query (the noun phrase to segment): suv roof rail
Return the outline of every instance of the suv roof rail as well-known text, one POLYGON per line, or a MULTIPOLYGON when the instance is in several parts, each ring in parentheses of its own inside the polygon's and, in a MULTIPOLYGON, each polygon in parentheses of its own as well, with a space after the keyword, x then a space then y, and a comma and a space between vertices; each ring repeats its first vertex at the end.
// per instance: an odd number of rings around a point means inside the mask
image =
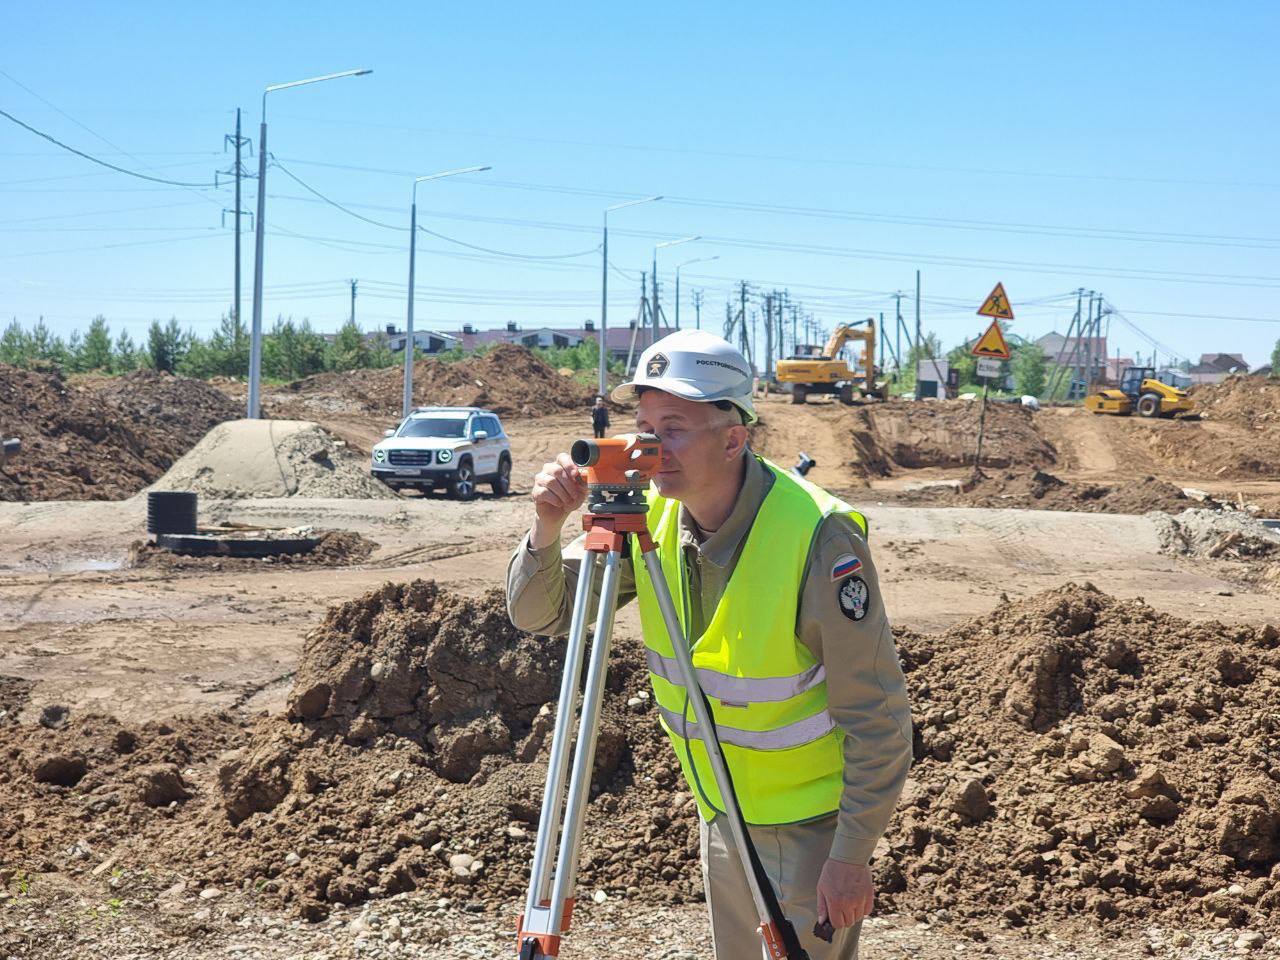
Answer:
POLYGON ((410 415, 417 413, 443 411, 478 413, 497 417, 497 414, 487 409, 474 406, 461 406, 434 405, 430 406, 421 406, 410 408, 410 415))

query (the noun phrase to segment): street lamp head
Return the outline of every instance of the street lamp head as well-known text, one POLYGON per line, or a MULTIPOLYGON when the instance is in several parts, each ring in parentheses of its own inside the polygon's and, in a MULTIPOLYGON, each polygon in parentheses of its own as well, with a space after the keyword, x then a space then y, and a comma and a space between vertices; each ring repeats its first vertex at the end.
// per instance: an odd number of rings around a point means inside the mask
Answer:
POLYGON ((664 199, 662 195, 655 195, 649 197, 631 200, 612 205, 605 209, 605 213, 611 212, 619 209, 656 201, 664 199))
POLYGON ((265 123, 265 107, 267 94, 275 91, 340 78, 368 75, 372 73, 372 69, 362 68, 299 80, 269 85, 264 89, 263 98, 263 117, 265 123))
POLYGON ((419 183, 426 181, 435 180, 458 175, 482 172, 491 170, 493 166, 487 165, 448 170, 430 175, 426 175, 415 178, 413 182, 413 196, 416 203, 416 188, 419 183))
POLYGON ((655 245, 655 250, 686 243, 696 241, 701 239, 701 235, 695 235, 678 239, 662 242, 655 245))

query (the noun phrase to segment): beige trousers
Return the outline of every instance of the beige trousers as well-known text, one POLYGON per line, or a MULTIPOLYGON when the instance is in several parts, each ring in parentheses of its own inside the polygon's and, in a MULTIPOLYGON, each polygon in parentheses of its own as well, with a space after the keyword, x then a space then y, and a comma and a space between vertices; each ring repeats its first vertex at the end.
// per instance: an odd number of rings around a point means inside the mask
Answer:
MULTIPOLYGON (((832 944, 827 944, 811 935, 816 921, 816 886, 835 834, 836 815, 802 824, 779 827, 750 827, 750 835, 785 913, 795 927, 801 943, 812 960, 857 960, 860 925, 837 931, 832 944)), ((710 824, 700 822, 700 852, 716 960, 755 960, 763 955, 762 941, 758 932, 759 919, 724 816, 715 818, 710 824)))

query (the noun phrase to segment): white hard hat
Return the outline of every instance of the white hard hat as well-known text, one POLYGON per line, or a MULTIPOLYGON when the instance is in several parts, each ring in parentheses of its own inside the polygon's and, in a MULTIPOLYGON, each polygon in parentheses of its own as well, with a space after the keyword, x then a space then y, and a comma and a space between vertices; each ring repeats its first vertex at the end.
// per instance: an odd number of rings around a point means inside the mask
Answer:
POLYGON ((669 335, 642 351, 633 380, 614 388, 611 394, 613 401, 624 402, 634 398, 640 388, 653 388, 686 399, 699 402, 728 401, 740 410, 747 424, 756 423, 757 417, 752 401, 753 372, 743 355, 723 338, 702 330, 682 330, 669 335))

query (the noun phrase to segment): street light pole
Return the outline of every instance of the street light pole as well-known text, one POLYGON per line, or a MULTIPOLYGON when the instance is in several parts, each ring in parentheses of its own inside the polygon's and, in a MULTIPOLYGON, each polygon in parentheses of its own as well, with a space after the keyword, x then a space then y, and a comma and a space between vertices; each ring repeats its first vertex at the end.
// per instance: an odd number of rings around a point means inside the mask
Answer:
POLYGON ((695 235, 660 243, 655 245, 653 253, 652 274, 652 305, 651 314, 653 326, 653 342, 656 342, 659 336, 659 308, 657 262, 657 251, 662 248, 683 244, 701 239, 701 235, 695 235))
POLYGON ((710 257, 698 258, 686 261, 677 266, 675 273, 676 281, 676 291, 675 326, 676 330, 681 329, 680 324, 680 271, 682 267, 697 263, 714 261, 720 259, 718 255, 710 257))
POLYGON ((645 198, 624 202, 607 207, 603 213, 602 257, 602 302, 599 338, 599 359, 598 363, 599 395, 605 396, 607 389, 607 287, 609 262, 608 257, 608 214, 612 211, 645 203, 662 200, 661 194, 645 198))
POLYGON ((264 90, 260 128, 257 206, 255 221, 255 268, 247 411, 247 419, 260 418, 260 390, 262 335, 263 266, 264 254, 267 125, 265 115, 267 94, 279 90, 334 79, 371 74, 372 70, 360 69, 267 86, 264 90))
POLYGON ((411 197, 410 241, 407 308, 403 390, 402 417, 407 418, 412 408, 412 391, 414 352, 415 348, 414 327, 415 273, 416 249, 416 191, 419 183, 467 173, 482 172, 493 169, 489 166, 477 166, 446 171, 416 178, 413 182, 411 197))

